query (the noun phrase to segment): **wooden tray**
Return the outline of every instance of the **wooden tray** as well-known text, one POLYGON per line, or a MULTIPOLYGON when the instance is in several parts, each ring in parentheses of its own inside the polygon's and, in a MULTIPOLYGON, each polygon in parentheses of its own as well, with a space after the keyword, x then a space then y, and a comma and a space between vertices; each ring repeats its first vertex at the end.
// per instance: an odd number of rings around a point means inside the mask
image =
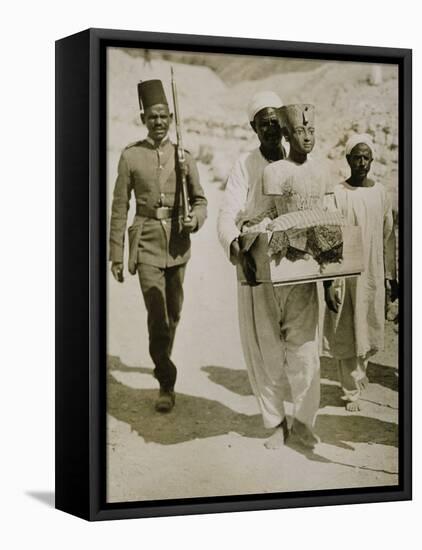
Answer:
MULTIPOLYGON (((322 268, 310 255, 307 260, 302 259, 293 261, 283 258, 278 265, 268 256, 268 245, 271 233, 267 232, 260 233, 250 250, 257 267, 256 281, 260 283, 271 283, 277 285, 302 283, 344 277, 359 276, 363 270, 363 253, 361 229, 357 226, 345 226, 341 229, 343 233, 343 262, 327 264, 322 268)), ((248 284, 240 265, 237 265, 237 278, 243 284, 248 284)))

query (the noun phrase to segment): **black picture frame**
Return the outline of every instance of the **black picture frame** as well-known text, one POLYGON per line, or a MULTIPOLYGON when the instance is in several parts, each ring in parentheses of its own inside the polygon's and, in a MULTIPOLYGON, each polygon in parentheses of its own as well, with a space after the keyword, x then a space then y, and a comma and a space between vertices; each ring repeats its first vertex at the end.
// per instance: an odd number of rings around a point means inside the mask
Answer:
POLYGON ((411 306, 412 292, 411 266, 412 90, 412 51, 404 49, 309 43, 100 29, 89 29, 56 42, 56 508, 88 520, 101 520, 329 505, 406 500, 412 499, 412 441, 411 306), (398 487, 310 491, 297 493, 246 495, 110 504, 105 501, 106 387, 105 363, 106 323, 106 230, 105 179, 105 51, 108 46, 279 56, 299 58, 398 64, 399 70, 399 160, 400 248, 400 319, 399 356, 401 371, 399 382, 399 482, 398 487))

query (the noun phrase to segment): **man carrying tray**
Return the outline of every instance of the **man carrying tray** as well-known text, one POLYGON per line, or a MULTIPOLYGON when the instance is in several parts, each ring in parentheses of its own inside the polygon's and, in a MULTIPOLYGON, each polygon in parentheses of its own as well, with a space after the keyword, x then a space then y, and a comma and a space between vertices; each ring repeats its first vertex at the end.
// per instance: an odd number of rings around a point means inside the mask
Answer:
MULTIPOLYGON (((248 115, 251 126, 259 140, 259 147, 239 158, 234 165, 228 179, 219 214, 217 227, 219 239, 227 256, 234 265, 243 264, 245 269, 247 257, 240 251, 239 240, 243 224, 260 213, 273 207, 273 198, 263 195, 263 177, 264 169, 273 162, 285 158, 286 154, 281 142, 282 132, 278 111, 282 104, 281 99, 272 91, 262 91, 253 96, 248 106, 248 115)), ((238 284, 238 306, 239 326, 243 352, 251 385, 258 402, 266 428, 277 428, 284 420, 284 406, 283 401, 289 397, 289 387, 283 368, 284 356, 280 341, 279 313, 272 283, 252 286, 238 284)), ((279 446, 279 441, 271 438, 264 444, 268 448, 279 446)), ((287 423, 284 421, 283 428, 287 435, 287 423)))

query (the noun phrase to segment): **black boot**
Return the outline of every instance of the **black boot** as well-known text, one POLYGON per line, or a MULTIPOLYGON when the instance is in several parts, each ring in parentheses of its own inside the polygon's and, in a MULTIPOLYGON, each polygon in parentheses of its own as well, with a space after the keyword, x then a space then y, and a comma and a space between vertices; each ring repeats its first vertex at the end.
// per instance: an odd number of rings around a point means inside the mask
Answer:
POLYGON ((155 404, 155 411, 162 413, 169 413, 173 408, 175 404, 175 394, 174 390, 167 390, 160 388, 159 392, 159 396, 155 404))

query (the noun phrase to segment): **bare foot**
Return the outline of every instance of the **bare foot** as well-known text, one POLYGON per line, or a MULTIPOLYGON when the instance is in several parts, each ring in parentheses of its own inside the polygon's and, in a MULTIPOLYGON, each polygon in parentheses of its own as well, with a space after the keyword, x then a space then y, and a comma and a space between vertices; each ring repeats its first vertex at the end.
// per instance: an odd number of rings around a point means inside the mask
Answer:
POLYGON ((345 406, 346 410, 350 412, 357 412, 361 410, 360 408, 360 404, 359 400, 355 400, 357 401, 348 401, 345 406))
POLYGON ((312 429, 300 421, 295 419, 293 423, 292 430, 292 434, 294 434, 296 439, 304 446, 310 449, 314 449, 317 444, 320 443, 320 438, 316 435, 312 429))
POLYGON ((276 450, 284 446, 284 435, 283 431, 281 427, 277 427, 275 431, 270 437, 264 444, 264 446, 268 449, 272 450, 276 450))
POLYGON ((264 444, 265 447, 270 450, 275 450, 279 449, 284 446, 284 445, 289 433, 286 419, 284 419, 282 423, 278 426, 276 428, 274 432, 270 437, 264 444))

